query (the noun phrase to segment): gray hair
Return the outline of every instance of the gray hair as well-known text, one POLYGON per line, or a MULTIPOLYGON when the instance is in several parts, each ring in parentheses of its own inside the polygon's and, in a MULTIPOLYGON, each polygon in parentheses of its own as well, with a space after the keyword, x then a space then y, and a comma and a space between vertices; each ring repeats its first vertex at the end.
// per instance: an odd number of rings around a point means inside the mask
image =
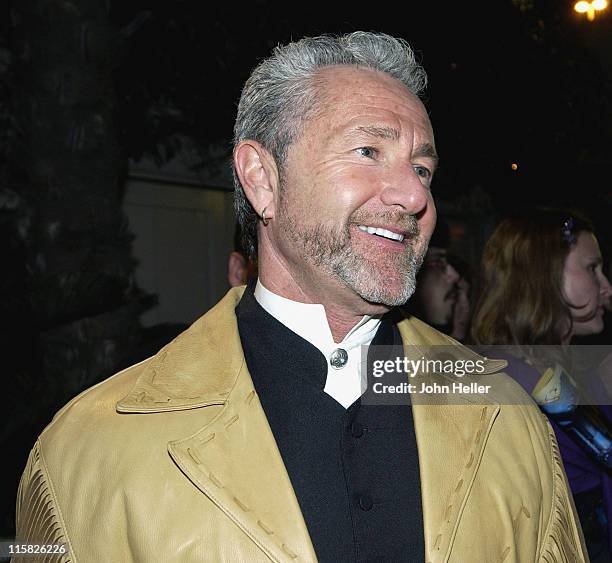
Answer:
MULTIPOLYGON (((427 81, 426 73, 420 64, 416 62, 414 53, 405 40, 380 33, 358 31, 340 36, 325 35, 305 38, 274 49, 272 54, 255 68, 245 84, 240 98, 234 130, 234 148, 243 140, 250 139, 258 142, 274 157, 283 185, 284 169, 288 148, 298 137, 306 121, 317 112, 317 73, 324 67, 336 65, 349 65, 381 71, 400 81, 415 95, 420 95, 425 88, 427 81)), ((255 260, 257 256, 257 214, 246 197, 234 167, 234 205, 238 222, 242 228, 244 247, 249 256, 255 260)))

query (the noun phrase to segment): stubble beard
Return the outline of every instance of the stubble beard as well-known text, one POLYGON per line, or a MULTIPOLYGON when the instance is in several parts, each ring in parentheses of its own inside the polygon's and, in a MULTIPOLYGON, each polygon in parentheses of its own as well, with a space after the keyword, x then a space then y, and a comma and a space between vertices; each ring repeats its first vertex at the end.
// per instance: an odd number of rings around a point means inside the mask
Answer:
MULTIPOLYGON (((286 235, 302 250, 303 258, 315 267, 321 269, 333 278, 343 283, 368 302, 393 307, 405 304, 415 291, 416 285, 416 275, 423 261, 427 246, 421 244, 418 222, 414 216, 403 217, 401 229, 407 231, 409 240, 403 252, 389 252, 384 269, 380 269, 374 261, 353 248, 349 225, 372 224, 372 217, 360 219, 356 212, 346 224, 338 230, 322 225, 299 225, 295 217, 283 212, 281 215, 286 223, 286 235)), ((375 218, 388 224, 392 223, 391 214, 379 214, 375 218)))

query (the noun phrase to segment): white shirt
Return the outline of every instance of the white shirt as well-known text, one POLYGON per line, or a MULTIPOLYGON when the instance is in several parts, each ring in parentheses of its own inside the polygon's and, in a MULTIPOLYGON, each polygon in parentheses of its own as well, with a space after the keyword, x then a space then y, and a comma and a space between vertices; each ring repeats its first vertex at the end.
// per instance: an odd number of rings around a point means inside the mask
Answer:
POLYGON ((340 343, 335 343, 328 323, 324 306, 320 304, 305 304, 282 297, 265 288, 258 279, 254 294, 257 301, 267 312, 292 331, 315 346, 327 359, 327 376, 324 391, 344 407, 347 408, 365 392, 367 382, 361 380, 361 346, 370 344, 376 333, 380 324, 380 316, 364 316, 349 332, 340 343), (329 361, 333 352, 340 348, 347 352, 348 358, 345 364, 336 370, 329 361))

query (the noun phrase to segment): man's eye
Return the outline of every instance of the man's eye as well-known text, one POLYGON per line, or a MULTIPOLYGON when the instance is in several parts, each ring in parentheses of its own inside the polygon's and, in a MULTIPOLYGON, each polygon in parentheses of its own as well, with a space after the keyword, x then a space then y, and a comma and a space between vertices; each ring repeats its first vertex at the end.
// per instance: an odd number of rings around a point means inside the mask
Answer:
POLYGON ((427 168, 423 166, 415 166, 414 168, 417 175, 425 179, 430 179, 431 177, 431 171, 427 168))
POLYGON ((376 151, 374 148, 370 147, 361 147, 357 149, 357 150, 360 155, 365 157, 368 158, 374 158, 376 155, 376 151))

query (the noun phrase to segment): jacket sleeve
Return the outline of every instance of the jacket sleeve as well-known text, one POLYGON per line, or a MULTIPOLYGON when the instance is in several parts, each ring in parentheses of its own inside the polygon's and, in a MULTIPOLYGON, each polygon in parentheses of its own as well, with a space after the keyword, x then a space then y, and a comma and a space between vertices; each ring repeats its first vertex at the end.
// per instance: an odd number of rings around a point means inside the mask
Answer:
POLYGON ((42 456, 40 442, 37 442, 31 452, 20 482, 17 494, 16 517, 16 543, 22 544, 55 545, 63 545, 61 549, 64 553, 51 553, 41 554, 37 557, 30 554, 26 557, 13 557, 12 562, 76 563, 76 559, 72 555, 62 516, 57 504, 52 485, 48 477, 42 456))
POLYGON ((543 536, 539 559, 539 563, 559 563, 563 562, 574 563, 588 562, 589 559, 581 528, 561 458, 557 441, 553 429, 543 414, 548 430, 548 436, 551 450, 553 491, 550 517, 543 536))

